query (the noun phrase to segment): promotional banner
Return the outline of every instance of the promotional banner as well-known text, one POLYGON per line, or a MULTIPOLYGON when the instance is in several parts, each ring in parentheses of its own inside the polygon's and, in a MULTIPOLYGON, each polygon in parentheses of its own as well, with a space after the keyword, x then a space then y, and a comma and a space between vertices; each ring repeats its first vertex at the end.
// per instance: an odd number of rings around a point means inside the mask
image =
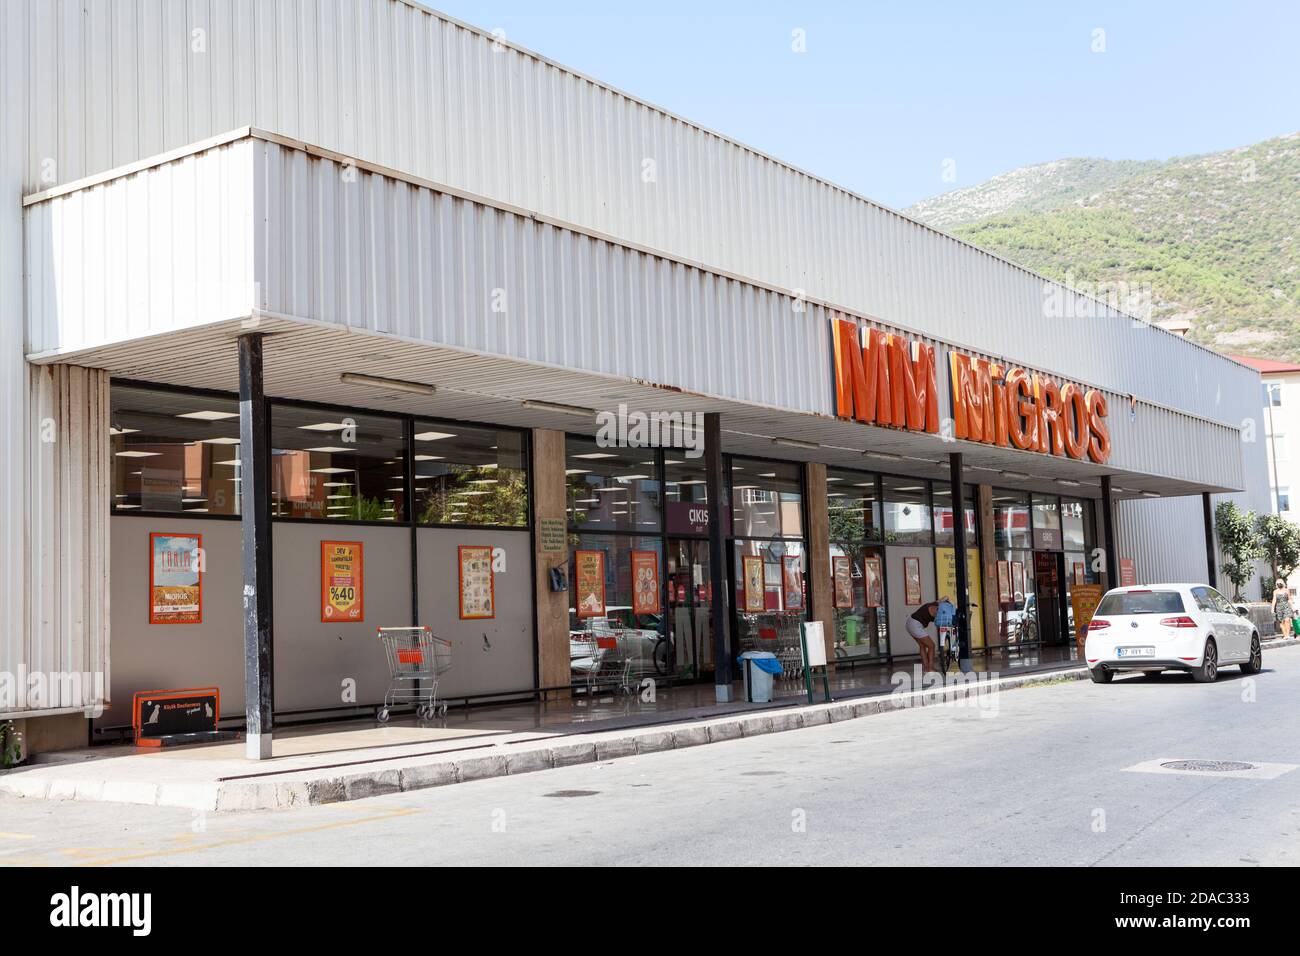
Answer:
POLYGON ((605 590, 605 555, 604 551, 578 550, 575 554, 575 562, 576 614, 579 619, 602 617, 606 615, 605 590))
MULTIPOLYGON (((960 600, 957 587, 957 570, 955 558, 956 553, 954 548, 941 547, 936 549, 936 561, 938 573, 938 594, 951 596, 956 600, 960 600)), ((979 600, 971 601, 969 597, 982 595, 982 583, 979 553, 974 549, 967 549, 967 580, 968 588, 965 605, 970 609, 978 608, 979 600)), ((971 648, 980 648, 984 647, 983 623, 982 614, 972 611, 967 616, 971 648)))
POLYGON ((486 619, 495 617, 494 575, 492 567, 492 547, 488 545, 460 545, 458 549, 459 599, 459 617, 463 620, 486 619))
POLYGON ((1077 583, 1072 587, 1070 596, 1077 644, 1081 652, 1086 638, 1086 631, 1105 591, 1100 584, 1077 583))
POLYGON ((763 611, 765 607, 764 596, 764 572, 762 556, 746 555, 742 559, 743 575, 744 611, 748 613, 755 613, 763 611))
POLYGON ((869 557, 864 560, 864 589, 867 607, 878 608, 884 606, 884 584, 882 560, 878 557, 869 557))
POLYGON ((921 576, 919 559, 915 557, 904 557, 904 566, 905 600, 906 605, 920 605, 922 601, 922 595, 921 576))
POLYGON ((364 620, 364 547, 362 542, 352 541, 322 541, 320 554, 321 594, 321 621, 325 623, 360 622, 364 620))
POLYGON ((149 537, 150 547, 149 624, 197 624, 202 622, 202 536, 198 534, 151 533, 149 537))
POLYGON ((633 550, 631 554, 631 562, 633 585, 633 611, 634 615, 657 614, 661 608, 658 552, 652 551, 641 551, 633 550))
POLYGON ((853 607, 853 594, 851 561, 848 556, 832 556, 833 583, 834 589, 833 606, 838 609, 849 609, 853 607))
POLYGON ((802 556, 794 555, 786 555, 782 561, 782 575, 784 602, 786 610, 799 610, 804 608, 803 573, 801 567, 802 556))

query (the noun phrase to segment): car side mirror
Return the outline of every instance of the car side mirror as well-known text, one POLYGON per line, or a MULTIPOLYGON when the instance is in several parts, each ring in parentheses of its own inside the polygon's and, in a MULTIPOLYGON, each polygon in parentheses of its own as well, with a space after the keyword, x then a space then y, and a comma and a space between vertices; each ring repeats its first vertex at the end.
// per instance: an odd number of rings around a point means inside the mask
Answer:
POLYGON ((1250 613, 1249 608, 1244 606, 1236 606, 1235 610, 1237 614, 1244 617, 1248 617, 1250 613))

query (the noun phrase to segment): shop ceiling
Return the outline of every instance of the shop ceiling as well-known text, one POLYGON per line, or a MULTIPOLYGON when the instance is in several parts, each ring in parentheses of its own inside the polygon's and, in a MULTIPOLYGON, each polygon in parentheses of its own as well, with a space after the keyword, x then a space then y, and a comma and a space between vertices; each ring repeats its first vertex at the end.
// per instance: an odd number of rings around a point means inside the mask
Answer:
POLYGON ((253 329, 265 333, 265 388, 271 397, 509 426, 549 428, 594 436, 600 427, 594 415, 576 409, 616 412, 621 403, 631 412, 720 412, 725 452, 946 480, 949 452, 963 452, 967 482, 1085 497, 1100 497, 1100 477, 1110 474, 1117 498, 1166 497, 1237 490, 1195 484, 1166 476, 1136 474, 1104 465, 844 421, 828 416, 796 412, 689 393, 656 384, 451 349, 370 332, 268 317, 255 322, 234 320, 44 359, 105 369, 118 378, 190 388, 235 392, 238 388, 236 337, 253 329), (380 385, 343 382, 344 373, 434 386, 430 395, 380 385))

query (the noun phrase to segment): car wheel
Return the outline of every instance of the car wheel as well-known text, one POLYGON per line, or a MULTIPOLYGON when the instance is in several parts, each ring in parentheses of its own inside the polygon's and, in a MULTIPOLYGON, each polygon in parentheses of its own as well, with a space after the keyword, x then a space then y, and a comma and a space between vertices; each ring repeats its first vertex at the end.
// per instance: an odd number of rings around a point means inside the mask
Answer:
POLYGON ((1246 662, 1243 662, 1240 666, 1241 673, 1251 675, 1259 673, 1262 669, 1262 652, 1258 635, 1252 635, 1250 659, 1246 662))
POLYGON ((1114 676, 1114 672, 1102 667, 1089 668, 1089 674, 1092 681, 1099 684, 1107 684, 1111 682, 1114 676))
POLYGON ((1213 639, 1208 639, 1204 651, 1202 665, 1192 670, 1193 679, 1198 682, 1213 682, 1217 679, 1218 671, 1217 645, 1213 639))

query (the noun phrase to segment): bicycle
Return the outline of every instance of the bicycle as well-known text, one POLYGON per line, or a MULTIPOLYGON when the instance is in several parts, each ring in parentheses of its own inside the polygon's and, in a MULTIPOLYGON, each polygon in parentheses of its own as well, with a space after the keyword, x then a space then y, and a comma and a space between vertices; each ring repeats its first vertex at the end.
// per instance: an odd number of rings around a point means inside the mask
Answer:
POLYGON ((949 671, 953 664, 958 662, 960 653, 955 626, 937 626, 938 638, 937 644, 938 670, 939 674, 945 674, 949 671))

